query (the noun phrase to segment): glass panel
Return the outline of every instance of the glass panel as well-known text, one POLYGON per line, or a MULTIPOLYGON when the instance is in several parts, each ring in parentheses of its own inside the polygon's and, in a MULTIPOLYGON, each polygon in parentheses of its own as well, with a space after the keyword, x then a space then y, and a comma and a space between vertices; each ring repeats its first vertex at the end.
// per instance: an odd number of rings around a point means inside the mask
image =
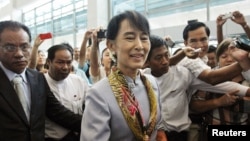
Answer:
POLYGON ((142 13, 144 12, 144 0, 114 0, 112 1, 113 7, 113 13, 111 14, 115 15, 122 12, 126 10, 134 10, 138 11, 142 13))
POLYGON ((72 14, 65 17, 62 17, 61 20, 61 31, 65 32, 68 31, 73 31, 73 23, 74 25, 73 19, 73 15, 72 14))
MULTIPOLYGON (((112 10, 112 14, 115 15, 125 10, 134 10, 138 11, 142 13, 147 13, 148 18, 149 17, 153 17, 164 16, 171 14, 192 11, 200 9, 206 8, 207 4, 207 2, 206 1, 196 0, 112 0, 111 3, 113 8, 112 10), (146 2, 147 6, 144 6, 146 2)), ((211 6, 215 6, 236 2, 235 0, 209 0, 210 7, 211 6)))
POLYGON ((61 9, 58 9, 53 11, 53 15, 54 17, 61 16, 61 9))
MULTIPOLYGON (((73 32, 77 32, 78 29, 86 28, 87 24, 86 22, 87 20, 87 4, 88 0, 50 0, 49 2, 45 3, 45 2, 40 4, 39 6, 37 5, 31 10, 25 10, 28 12, 24 12, 23 16, 23 20, 26 25, 30 27, 32 34, 32 36, 36 36, 36 34, 45 32, 49 32, 53 31, 53 35, 57 36, 59 35, 72 34, 73 32), (75 4, 75 10, 74 9, 74 2, 75 4), (53 9, 52 13, 51 9, 53 9), (73 12, 75 11, 75 14, 73 12)), ((49 0, 45 0, 43 1, 47 1, 49 0)))
POLYGON ((56 9, 58 9, 67 5, 73 4, 73 0, 54 0, 53 3, 53 7, 54 11, 56 9))
POLYGON ((76 9, 81 8, 84 6, 84 1, 79 1, 75 3, 75 7, 76 9))
POLYGON ((53 21, 54 26, 53 24, 54 32, 57 33, 55 32, 60 32, 61 30, 61 19, 59 18, 53 21))
POLYGON ((87 26, 87 10, 85 7, 83 10, 83 7, 80 11, 80 8, 78 12, 77 10, 75 15, 76 17, 75 16, 76 20, 75 18, 76 21, 76 28, 77 30, 81 28, 86 28, 87 26))
POLYGON ((154 1, 152 0, 148 0, 148 17, 155 17, 159 16, 166 15, 183 12, 190 11, 192 11, 198 9, 206 8, 206 2, 198 0, 182 0, 170 1, 158 0, 154 1))
POLYGON ((23 20, 25 25, 30 26, 28 25, 33 25, 35 22, 34 14, 34 10, 32 10, 30 11, 25 14, 24 15, 23 17, 25 18, 23 20))
POLYGON ((73 5, 68 5, 64 7, 62 7, 61 12, 62 10, 62 14, 68 15, 69 13, 73 13, 73 5))
POLYGON ((36 9, 36 16, 43 16, 44 14, 51 13, 51 5, 52 4, 49 3, 45 4, 41 6, 36 9))

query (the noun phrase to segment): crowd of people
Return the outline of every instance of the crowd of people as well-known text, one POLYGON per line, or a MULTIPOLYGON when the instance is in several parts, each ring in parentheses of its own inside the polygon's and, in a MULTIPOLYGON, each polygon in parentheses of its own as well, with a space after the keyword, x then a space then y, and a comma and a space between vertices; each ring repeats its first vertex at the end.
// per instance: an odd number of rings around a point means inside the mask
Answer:
POLYGON ((67 43, 56 44, 48 48, 46 57, 45 52, 38 49, 44 41, 38 35, 31 46, 32 37, 29 28, 25 25, 16 21, 0 21, 0 28, 0 141, 7 141, 124 141, 207 141, 207 125, 250 125, 249 110, 239 108, 238 103, 250 100, 250 58, 249 52, 238 48, 235 44, 235 39, 223 38, 223 25, 227 20, 231 20, 242 27, 249 39, 250 37, 250 28, 243 14, 238 11, 232 12, 232 17, 224 19, 222 14, 217 17, 217 31, 218 47, 209 45, 210 30, 204 23, 197 21, 188 23, 183 31, 183 38, 185 46, 173 55, 169 53, 167 40, 171 39, 151 34, 148 19, 136 11, 125 11, 111 18, 107 27, 106 37, 98 37, 99 28, 86 30, 80 48, 74 47, 67 43), (106 47, 100 52, 99 43, 105 39, 106 47), (13 82, 19 77, 21 86, 13 82))

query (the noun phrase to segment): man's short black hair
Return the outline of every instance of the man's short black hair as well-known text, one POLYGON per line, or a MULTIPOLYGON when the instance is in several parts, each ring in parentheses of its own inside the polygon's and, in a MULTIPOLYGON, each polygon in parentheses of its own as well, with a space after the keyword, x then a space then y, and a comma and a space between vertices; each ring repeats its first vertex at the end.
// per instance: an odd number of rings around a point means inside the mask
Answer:
POLYGON ((207 54, 208 53, 212 53, 212 52, 216 53, 216 47, 213 45, 209 45, 208 50, 207 54))
MULTIPOLYGON (((5 29, 16 30, 22 29, 28 34, 29 38, 29 42, 31 42, 31 34, 29 28, 25 25, 19 22, 10 20, 6 20, 8 21, 1 21, 0 24, 0 34, 2 34, 2 33, 5 29)), ((1 42, 1 38, 0 40, 1 42)))
POLYGON ((206 33, 209 38, 210 34, 210 30, 209 29, 204 23, 200 22, 196 21, 198 22, 192 22, 187 25, 184 29, 183 34, 183 39, 186 41, 188 38, 188 32, 191 31, 195 30, 201 27, 205 27, 206 33))
POLYGON ((66 43, 62 43, 60 44, 54 45, 48 49, 48 55, 47 59, 52 61, 55 57, 55 55, 56 51, 61 50, 65 50, 65 49, 69 51, 71 55, 72 59, 73 57, 73 51, 74 53, 72 46, 70 44, 66 43))

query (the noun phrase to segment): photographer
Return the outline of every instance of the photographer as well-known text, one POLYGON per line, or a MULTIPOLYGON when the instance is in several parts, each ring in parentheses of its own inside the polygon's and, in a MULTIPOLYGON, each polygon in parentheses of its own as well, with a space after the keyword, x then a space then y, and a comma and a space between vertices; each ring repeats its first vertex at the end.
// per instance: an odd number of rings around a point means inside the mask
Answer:
POLYGON ((224 24, 229 18, 234 22, 242 26, 243 29, 248 37, 249 39, 250 37, 250 28, 246 20, 245 19, 244 15, 238 11, 234 11, 234 12, 227 14, 222 14, 218 16, 216 21, 217 27, 217 36, 218 44, 220 44, 222 42, 223 38, 223 26, 224 24))
POLYGON ((92 38, 93 42, 91 51, 90 56, 90 76, 93 83, 93 84, 97 82, 103 78, 109 75, 109 74, 111 70, 111 59, 109 53, 110 53, 108 48, 103 49, 102 53, 100 58, 99 52, 100 48, 99 47, 99 43, 105 39, 106 37, 106 30, 99 28, 97 29, 95 29, 92 33, 92 38))

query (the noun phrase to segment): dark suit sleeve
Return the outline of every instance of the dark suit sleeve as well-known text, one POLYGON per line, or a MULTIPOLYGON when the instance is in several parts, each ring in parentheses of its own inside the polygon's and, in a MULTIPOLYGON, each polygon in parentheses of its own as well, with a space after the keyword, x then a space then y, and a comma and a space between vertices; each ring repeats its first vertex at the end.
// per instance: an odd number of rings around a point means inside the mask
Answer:
POLYGON ((49 87, 45 78, 44 78, 46 90, 47 90, 46 110, 46 115, 49 119, 66 128, 75 131, 80 132, 81 126, 81 122, 82 116, 78 114, 75 114, 71 111, 62 105, 56 98, 52 92, 51 92, 49 87))

